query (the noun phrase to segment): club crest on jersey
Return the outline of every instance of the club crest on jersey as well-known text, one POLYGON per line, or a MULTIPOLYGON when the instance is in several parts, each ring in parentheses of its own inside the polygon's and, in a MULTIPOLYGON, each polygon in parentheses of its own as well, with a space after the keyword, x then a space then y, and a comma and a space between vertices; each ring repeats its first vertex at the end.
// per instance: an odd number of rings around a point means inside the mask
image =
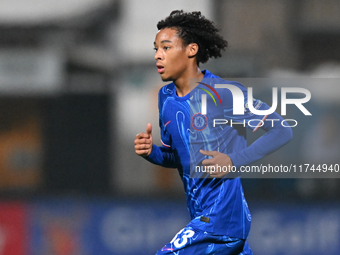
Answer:
POLYGON ((197 113, 193 115, 191 122, 192 126, 196 131, 200 131, 204 130, 207 126, 208 122, 208 120, 206 116, 200 113, 197 113))

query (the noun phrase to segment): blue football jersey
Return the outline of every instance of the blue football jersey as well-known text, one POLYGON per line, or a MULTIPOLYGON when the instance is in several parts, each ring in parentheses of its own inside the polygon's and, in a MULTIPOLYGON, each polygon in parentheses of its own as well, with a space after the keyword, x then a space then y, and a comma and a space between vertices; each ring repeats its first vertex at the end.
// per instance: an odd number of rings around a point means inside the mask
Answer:
MULTIPOLYGON (((260 123, 266 116, 258 116, 250 112, 247 106, 248 102, 247 91, 243 85, 237 82, 222 79, 205 70, 203 80, 188 95, 178 98, 174 82, 162 87, 159 93, 159 122, 161 133, 161 141, 163 146, 159 147, 154 145, 152 152, 147 158, 150 162, 164 166, 177 168, 184 185, 188 209, 192 219, 203 216, 210 219, 199 226, 202 230, 219 235, 225 235, 244 239, 248 237, 251 221, 251 216, 244 196, 240 178, 227 175, 223 178, 211 178, 205 173, 196 175, 198 169, 202 167, 201 162, 208 157, 199 152, 200 149, 219 152, 228 154, 236 167, 249 164, 259 159, 280 147, 291 138, 291 129, 283 127, 272 122, 260 123), (216 88, 215 84, 230 84, 237 87, 243 93, 244 103, 244 115, 233 115, 233 96, 229 89, 221 88, 216 88), (248 148, 247 145, 245 128, 249 127, 254 130, 258 125, 268 131, 266 137, 261 137, 248 148), (208 94, 211 89, 216 93, 206 97, 206 113, 202 115, 202 94, 208 94), (216 125, 215 119, 231 122, 235 125, 216 125)), ((269 105, 254 99, 252 103, 255 108, 260 110, 269 109, 269 105)), ((275 112, 269 116, 282 121, 282 117, 275 112)))

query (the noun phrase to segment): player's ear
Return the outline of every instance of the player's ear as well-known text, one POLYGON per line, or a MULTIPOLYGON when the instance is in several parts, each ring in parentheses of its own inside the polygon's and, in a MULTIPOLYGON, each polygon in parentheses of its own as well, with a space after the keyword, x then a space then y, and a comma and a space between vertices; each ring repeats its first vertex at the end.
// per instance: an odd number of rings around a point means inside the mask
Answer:
POLYGON ((187 53, 189 58, 195 57, 197 55, 199 48, 199 46, 195 43, 190 43, 187 47, 187 53))

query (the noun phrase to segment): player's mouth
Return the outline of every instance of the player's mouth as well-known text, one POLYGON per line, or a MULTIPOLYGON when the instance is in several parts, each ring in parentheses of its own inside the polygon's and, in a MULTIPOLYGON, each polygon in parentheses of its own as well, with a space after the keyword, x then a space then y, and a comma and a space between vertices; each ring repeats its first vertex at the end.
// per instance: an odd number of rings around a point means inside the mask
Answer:
POLYGON ((158 73, 160 73, 160 74, 164 72, 164 66, 160 64, 156 64, 158 73))

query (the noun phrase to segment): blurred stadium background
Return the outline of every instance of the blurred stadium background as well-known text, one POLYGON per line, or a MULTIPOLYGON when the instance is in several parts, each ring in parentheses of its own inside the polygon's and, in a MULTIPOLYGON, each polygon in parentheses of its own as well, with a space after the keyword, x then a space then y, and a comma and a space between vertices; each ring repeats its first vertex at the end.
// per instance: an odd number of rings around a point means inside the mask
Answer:
MULTIPOLYGON (((339 129, 340 91, 339 84, 340 70, 340 3, 336 0, 218 0, 210 1, 188 0, 184 1, 142 0, 0 0, 0 255, 62 255, 89 254, 134 255, 153 254, 176 234, 188 221, 182 185, 175 170, 157 168, 135 155, 133 145, 135 134, 144 130, 148 122, 153 123, 155 140, 159 139, 158 130, 157 91, 163 84, 157 74, 153 57, 153 44, 157 22, 175 9, 199 10, 219 26, 223 35, 229 41, 229 47, 221 59, 211 61, 202 67, 209 69, 223 77, 248 78, 313 78, 316 83, 306 88, 312 90, 312 99, 307 105, 313 116, 305 117, 295 108, 288 117, 299 119, 299 125, 295 128, 293 141, 261 162, 270 164, 339 163, 340 149, 339 129)), ((282 254, 340 254, 340 184, 337 178, 310 179, 304 178, 243 179, 245 194, 254 218, 249 241, 255 254, 269 255, 282 254)), ((271 103, 270 90, 261 86, 254 88, 260 98, 271 103)), ((250 135, 250 141, 257 137, 250 135)))

